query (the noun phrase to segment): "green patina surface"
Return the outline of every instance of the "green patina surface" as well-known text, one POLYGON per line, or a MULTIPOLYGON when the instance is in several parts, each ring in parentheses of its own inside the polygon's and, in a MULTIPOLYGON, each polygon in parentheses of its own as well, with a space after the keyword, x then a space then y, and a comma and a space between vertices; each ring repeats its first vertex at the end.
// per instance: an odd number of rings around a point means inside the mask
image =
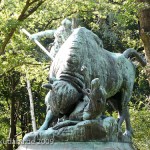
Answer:
POLYGON ((24 141, 36 139, 35 141, 50 138, 54 135, 58 141, 86 141, 95 140, 110 141, 108 140, 130 142, 132 131, 128 109, 128 103, 132 93, 135 76, 135 68, 131 61, 127 59, 132 52, 142 63, 142 60, 138 54, 132 49, 128 49, 122 54, 109 52, 103 48, 103 44, 99 37, 91 31, 84 28, 79 28, 74 30, 70 37, 65 42, 61 47, 56 56, 51 66, 49 75, 50 77, 50 83, 46 86, 50 88, 45 100, 47 107, 47 113, 45 121, 39 130, 35 133, 29 133, 24 137, 24 141), (118 112, 119 118, 118 125, 114 118, 106 118, 101 120, 97 119, 101 114, 104 111, 106 102, 115 100, 114 106, 118 112), (59 122, 53 127, 49 128, 57 119, 62 117, 67 116, 69 120, 59 122), (126 132, 122 135, 121 126, 125 119, 126 125, 126 132))

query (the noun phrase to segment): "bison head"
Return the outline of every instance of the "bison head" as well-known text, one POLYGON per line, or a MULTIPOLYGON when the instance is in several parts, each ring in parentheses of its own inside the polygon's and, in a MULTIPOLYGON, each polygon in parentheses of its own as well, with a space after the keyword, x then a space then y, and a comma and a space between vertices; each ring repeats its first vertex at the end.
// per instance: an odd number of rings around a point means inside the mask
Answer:
POLYGON ((62 114, 63 115, 68 114, 69 111, 72 111, 73 107, 78 103, 80 98, 81 98, 81 95, 73 85, 66 81, 60 80, 55 80, 51 85, 51 83, 43 85, 43 87, 49 88, 50 90, 47 95, 45 99, 45 102, 47 106, 48 111, 49 109, 56 115, 62 114))

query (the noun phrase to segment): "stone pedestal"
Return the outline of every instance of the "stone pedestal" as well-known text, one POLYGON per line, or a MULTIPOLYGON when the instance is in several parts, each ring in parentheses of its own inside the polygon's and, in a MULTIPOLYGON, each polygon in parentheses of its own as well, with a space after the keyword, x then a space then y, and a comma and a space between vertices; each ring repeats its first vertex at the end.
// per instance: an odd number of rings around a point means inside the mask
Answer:
POLYGON ((135 149, 132 144, 133 143, 129 143, 113 142, 53 142, 55 143, 43 144, 45 143, 41 144, 36 143, 32 145, 33 144, 20 145, 20 147, 16 150, 135 150, 135 149))

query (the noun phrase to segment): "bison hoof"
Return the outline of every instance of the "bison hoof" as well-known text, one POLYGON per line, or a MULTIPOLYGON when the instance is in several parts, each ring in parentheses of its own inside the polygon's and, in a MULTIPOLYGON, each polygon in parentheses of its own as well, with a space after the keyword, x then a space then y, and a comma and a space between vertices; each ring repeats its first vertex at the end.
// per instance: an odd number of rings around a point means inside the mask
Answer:
POLYGON ((126 130, 123 135, 123 141, 126 142, 131 142, 132 140, 132 134, 133 136, 132 131, 126 130))
POLYGON ((126 130, 123 135, 128 137, 132 137, 133 133, 127 130, 126 130))

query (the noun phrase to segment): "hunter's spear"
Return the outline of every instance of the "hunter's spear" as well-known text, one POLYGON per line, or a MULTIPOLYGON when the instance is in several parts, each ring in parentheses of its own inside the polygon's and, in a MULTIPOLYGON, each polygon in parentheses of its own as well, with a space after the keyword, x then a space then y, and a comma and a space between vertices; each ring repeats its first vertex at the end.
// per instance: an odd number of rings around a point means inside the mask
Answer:
MULTIPOLYGON (((37 39, 33 39, 33 40, 45 53, 49 56, 52 61, 54 60, 54 57, 52 56, 51 55, 46 49, 37 39)), ((25 29, 21 29, 21 31, 27 35, 29 37, 31 37, 31 34, 27 31, 25 29)))

